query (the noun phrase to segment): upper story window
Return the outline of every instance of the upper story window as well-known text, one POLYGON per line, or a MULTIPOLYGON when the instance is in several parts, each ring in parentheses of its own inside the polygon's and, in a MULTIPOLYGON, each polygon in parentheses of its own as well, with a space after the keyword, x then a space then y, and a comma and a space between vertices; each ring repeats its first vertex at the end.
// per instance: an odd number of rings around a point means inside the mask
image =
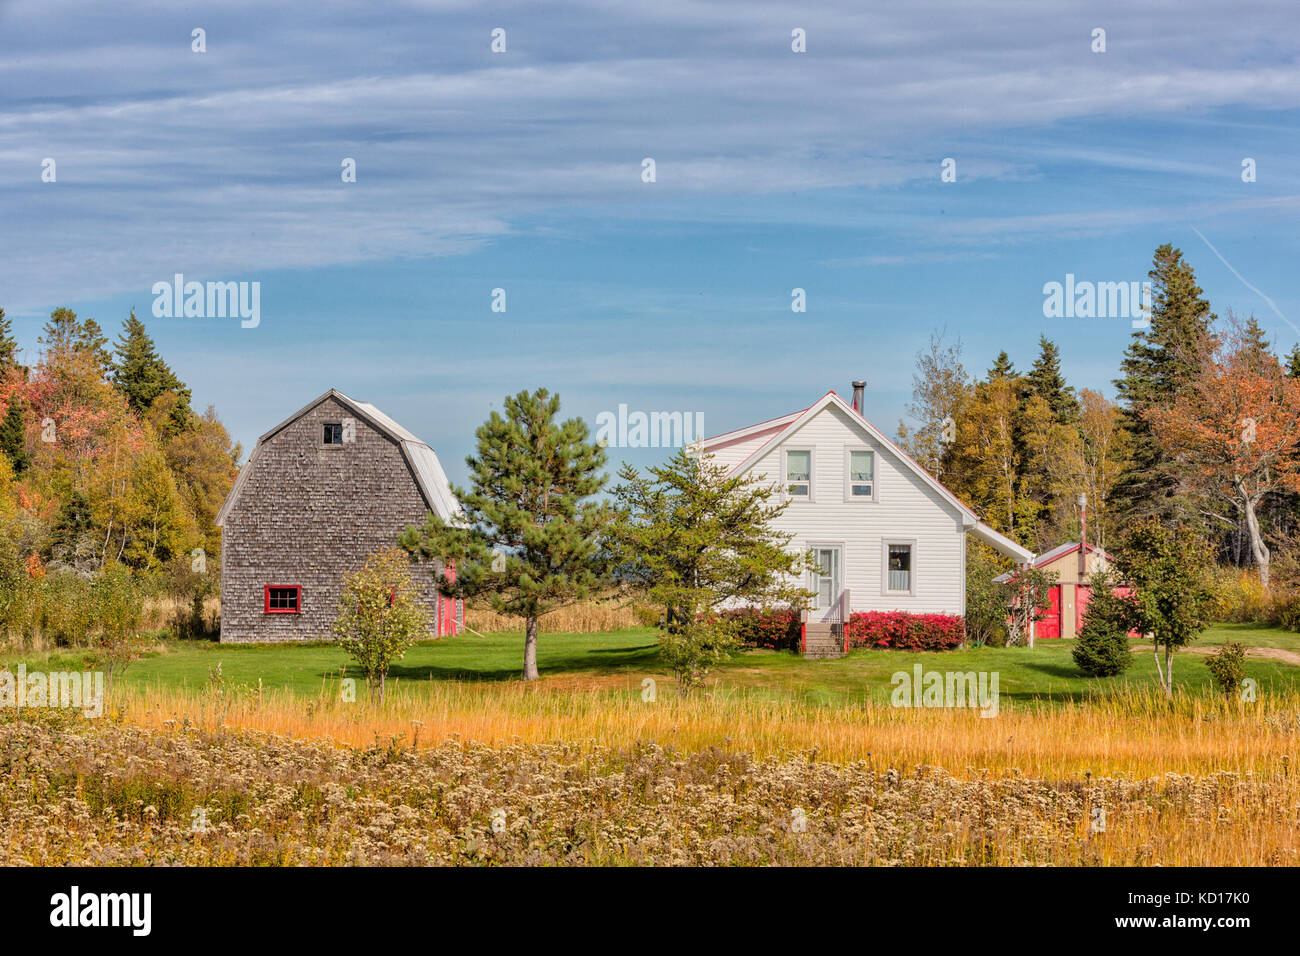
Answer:
POLYGON ((848 449, 846 465, 846 498, 850 500, 875 500, 874 452, 868 450, 860 450, 848 449))
POLYGON ((812 500, 812 485, 811 478, 813 462, 811 450, 796 450, 791 449, 785 451, 785 485, 786 491, 789 496, 806 500, 812 500))
POLYGON ((323 444, 330 445, 339 445, 343 444, 343 427, 342 423, 324 423, 323 444))
POLYGON ((264 613, 271 614, 300 614, 301 596, 301 585, 281 585, 277 586, 267 585, 264 589, 264 613))

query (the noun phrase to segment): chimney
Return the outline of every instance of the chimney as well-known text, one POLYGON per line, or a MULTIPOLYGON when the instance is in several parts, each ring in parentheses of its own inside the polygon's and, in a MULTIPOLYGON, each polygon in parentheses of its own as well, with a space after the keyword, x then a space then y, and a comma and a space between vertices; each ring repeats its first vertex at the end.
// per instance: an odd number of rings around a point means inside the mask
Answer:
POLYGON ((853 381, 852 386, 853 402, 852 400, 853 409, 860 415, 865 417, 864 400, 864 390, 866 385, 866 381, 853 381))

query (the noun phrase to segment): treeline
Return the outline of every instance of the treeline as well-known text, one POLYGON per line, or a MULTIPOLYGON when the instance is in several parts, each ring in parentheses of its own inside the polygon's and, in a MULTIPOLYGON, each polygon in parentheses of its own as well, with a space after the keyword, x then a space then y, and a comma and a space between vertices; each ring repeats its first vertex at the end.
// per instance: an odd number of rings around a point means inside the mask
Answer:
POLYGON ((220 538, 213 521, 236 475, 240 452, 211 407, 199 414, 191 408, 191 392, 160 356, 143 323, 132 312, 112 344, 97 322, 61 308, 53 311, 39 339, 35 364, 25 366, 9 320, 0 308, 0 637, 44 637, 75 643, 110 625, 96 617, 106 605, 104 588, 111 587, 114 601, 125 601, 130 616, 148 596, 180 598, 193 609, 218 590, 220 538))
POLYGON ((1215 315, 1180 251, 1167 244, 1156 249, 1152 269, 1152 307, 1148 326, 1134 331, 1115 382, 1118 404, 1092 389, 1074 389, 1062 374, 1058 346, 1041 336, 1038 354, 1027 372, 1019 372, 1003 351, 980 379, 963 366, 961 346, 936 335, 918 356, 909 415, 918 425, 899 424, 899 439, 904 448, 999 530, 1038 553, 1080 536, 1080 495, 1086 495, 1089 540, 1103 546, 1136 521, 1148 517, 1207 538, 1224 564, 1255 568, 1265 590, 1276 567, 1290 586, 1300 581, 1300 344, 1280 359, 1253 316, 1245 321, 1215 315))

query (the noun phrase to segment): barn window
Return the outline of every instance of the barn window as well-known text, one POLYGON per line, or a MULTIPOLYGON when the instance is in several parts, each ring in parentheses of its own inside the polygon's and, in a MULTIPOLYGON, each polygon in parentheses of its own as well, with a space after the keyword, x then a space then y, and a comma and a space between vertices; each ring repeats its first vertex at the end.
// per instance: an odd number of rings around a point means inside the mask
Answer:
POLYGON ((343 427, 341 423, 324 423, 323 443, 327 445, 339 445, 343 444, 343 427))
POLYGON ((268 614, 300 614, 301 596, 301 585, 267 585, 264 589, 264 612, 268 614))

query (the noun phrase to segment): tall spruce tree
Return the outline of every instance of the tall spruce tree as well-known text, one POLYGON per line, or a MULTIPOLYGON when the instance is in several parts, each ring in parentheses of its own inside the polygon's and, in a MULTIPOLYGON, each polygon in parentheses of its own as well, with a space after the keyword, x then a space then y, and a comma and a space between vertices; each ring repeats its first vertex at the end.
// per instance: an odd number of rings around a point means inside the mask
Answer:
POLYGON ((8 461, 15 476, 22 474, 30 463, 30 456, 26 449, 26 429, 22 398, 16 391, 12 396, 4 417, 0 421, 0 452, 8 461))
POLYGON ((1202 355, 1212 342, 1211 325, 1216 319, 1195 278, 1194 270, 1169 243, 1156 249, 1149 275, 1152 281, 1152 306, 1149 328, 1136 330, 1121 365, 1123 377, 1115 381, 1122 408, 1122 425, 1130 440, 1131 461, 1110 495, 1113 512, 1124 521, 1149 515, 1168 521, 1199 523, 1189 497, 1182 492, 1175 462, 1164 452, 1143 412, 1153 406, 1172 406, 1183 395, 1200 368, 1202 355))
POLYGON ((477 431, 477 454, 466 459, 470 470, 471 490, 453 489, 465 512, 446 521, 431 513, 424 527, 407 528, 399 544, 418 559, 451 563, 454 574, 444 567, 434 573, 438 588, 444 596, 465 599, 484 596, 496 612, 525 619, 524 680, 537 680, 538 619, 553 610, 589 598, 607 579, 608 557, 600 542, 613 513, 609 507, 591 499, 604 488, 606 455, 602 446, 590 440, 588 426, 579 418, 556 423, 560 399, 541 389, 505 398, 505 417, 495 411, 477 431))
POLYGON ((1300 378, 1300 342, 1293 346, 1293 347, 1286 360, 1286 368, 1289 376, 1295 378, 1300 378))
POLYGON ((18 368, 17 357, 18 348, 17 341, 12 332, 12 326, 10 321, 7 317, 4 309, 0 307, 0 381, 4 378, 6 373, 13 368, 18 368))
POLYGON ((999 353, 987 374, 987 380, 991 382, 1003 379, 1020 377, 1005 349, 999 353))
POLYGON ((1059 424, 1069 424, 1077 420, 1079 412, 1079 404, 1073 388, 1067 385, 1060 367, 1059 348, 1044 335, 1040 335, 1039 354, 1025 378, 1026 389, 1031 394, 1039 396, 1047 403, 1059 424))
POLYGON ((154 343, 143 324, 132 311, 123 324, 123 331, 115 345, 116 361, 110 362, 111 378, 114 385, 126 398, 130 407, 141 414, 147 411, 160 396, 167 392, 175 392, 179 399, 170 416, 170 423, 178 429, 188 423, 191 415, 190 403, 191 393, 158 354, 154 343))

